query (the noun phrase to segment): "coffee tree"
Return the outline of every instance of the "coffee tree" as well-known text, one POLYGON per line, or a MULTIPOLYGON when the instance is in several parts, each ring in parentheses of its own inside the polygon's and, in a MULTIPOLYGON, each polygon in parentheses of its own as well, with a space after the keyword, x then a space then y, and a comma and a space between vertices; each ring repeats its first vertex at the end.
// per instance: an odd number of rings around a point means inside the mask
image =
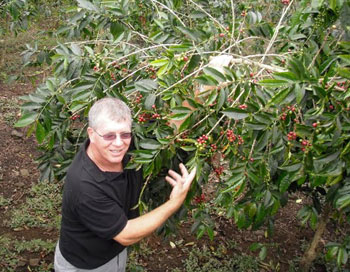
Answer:
MULTIPOLYGON (((106 96, 118 97, 128 103, 134 114, 134 148, 128 168, 143 168, 145 181, 139 204, 141 210, 147 209, 164 200, 169 193, 164 179, 165 171, 183 161, 190 167, 197 166, 197 178, 186 202, 186 207, 191 210, 195 220, 193 227, 199 237, 206 233, 213 239, 214 234, 213 223, 210 214, 213 206, 224 210, 227 217, 233 218, 239 228, 267 228, 268 236, 273 234, 274 217, 279 209, 287 204, 289 194, 298 190, 312 200, 312 204, 303 206, 298 215, 301 223, 315 229, 315 235, 301 261, 301 267, 308 272, 327 223, 331 220, 340 225, 349 220, 350 202, 350 135, 350 88, 349 1, 336 0, 326 1, 319 0, 247 1, 202 0, 98 1, 77 0, 78 5, 69 7, 70 18, 57 34, 70 40, 44 52, 30 46, 23 54, 28 63, 38 61, 38 57, 52 64, 52 75, 32 94, 23 97, 22 116, 15 126, 28 128, 28 135, 34 133, 43 153, 39 160, 43 179, 63 179, 65 172, 78 148, 86 136, 87 112, 94 101, 106 96), (213 183, 209 177, 209 173, 215 173, 219 182, 213 183)), ((348 237, 327 245, 326 260, 335 261, 340 269, 348 263, 349 243, 348 237)), ((253 248, 260 248, 263 259, 266 248, 256 243, 253 248)), ((163 230, 173 231, 170 222, 163 230)))

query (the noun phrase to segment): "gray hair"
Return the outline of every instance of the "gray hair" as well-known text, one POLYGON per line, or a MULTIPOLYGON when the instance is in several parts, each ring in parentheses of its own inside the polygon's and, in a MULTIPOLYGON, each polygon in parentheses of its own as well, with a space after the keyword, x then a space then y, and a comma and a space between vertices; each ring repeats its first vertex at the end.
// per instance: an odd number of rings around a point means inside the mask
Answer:
POLYGON ((127 104, 119 99, 111 97, 105 97, 95 102, 91 108, 88 115, 89 127, 97 129, 99 125, 102 118, 107 118, 113 121, 122 122, 126 121, 132 124, 132 120, 131 111, 127 104))

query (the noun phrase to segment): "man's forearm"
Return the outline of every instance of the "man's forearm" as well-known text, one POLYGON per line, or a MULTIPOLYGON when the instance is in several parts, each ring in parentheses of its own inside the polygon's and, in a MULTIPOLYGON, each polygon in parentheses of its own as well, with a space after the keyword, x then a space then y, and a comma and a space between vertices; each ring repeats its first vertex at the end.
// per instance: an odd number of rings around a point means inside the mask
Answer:
POLYGON ((165 223, 166 220, 180 208, 182 201, 176 200, 169 200, 163 204, 155 209, 141 216, 134 219, 129 220, 124 229, 113 239, 125 246, 131 245, 138 242, 143 238, 148 236, 158 228, 165 223))

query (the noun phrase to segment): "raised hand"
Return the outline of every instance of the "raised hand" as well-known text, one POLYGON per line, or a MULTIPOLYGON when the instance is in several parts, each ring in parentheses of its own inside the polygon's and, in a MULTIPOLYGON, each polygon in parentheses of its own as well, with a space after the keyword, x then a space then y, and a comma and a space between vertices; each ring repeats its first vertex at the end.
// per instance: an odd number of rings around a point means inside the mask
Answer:
POLYGON ((183 202, 189 190, 196 173, 196 168, 195 166, 189 174, 188 171, 185 166, 181 163, 179 166, 180 167, 181 175, 173 170, 169 170, 168 174, 165 178, 168 183, 173 187, 173 189, 170 195, 170 199, 173 200, 177 200, 183 202))

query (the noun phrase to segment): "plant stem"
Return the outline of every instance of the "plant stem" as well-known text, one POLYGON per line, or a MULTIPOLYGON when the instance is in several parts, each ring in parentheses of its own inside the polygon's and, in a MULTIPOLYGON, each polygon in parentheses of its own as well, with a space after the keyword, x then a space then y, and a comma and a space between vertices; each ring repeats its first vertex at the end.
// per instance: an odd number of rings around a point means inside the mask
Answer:
POLYGON ((329 220, 329 216, 332 209, 331 204, 327 203, 325 207, 318 223, 317 228, 311 243, 309 247, 304 254, 300 262, 299 268, 300 266, 301 271, 305 272, 309 272, 313 261, 314 261, 317 256, 317 248, 319 243, 326 228, 326 226, 329 220))

